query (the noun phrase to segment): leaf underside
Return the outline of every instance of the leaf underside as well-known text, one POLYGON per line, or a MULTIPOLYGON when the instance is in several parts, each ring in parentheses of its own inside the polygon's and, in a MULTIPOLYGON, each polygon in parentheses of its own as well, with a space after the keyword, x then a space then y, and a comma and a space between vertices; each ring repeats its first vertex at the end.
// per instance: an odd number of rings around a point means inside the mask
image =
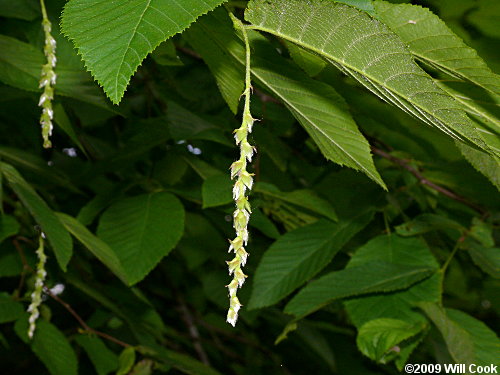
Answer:
POLYGON ((474 125, 454 99, 436 85, 433 81, 413 60, 412 56, 397 35, 392 32, 386 25, 355 8, 342 4, 324 0, 303 1, 299 0, 278 0, 271 2, 263 0, 251 0, 244 17, 259 30, 265 31, 292 42, 321 56, 338 68, 355 79, 379 97, 454 138, 471 143, 490 152, 476 130, 474 125))

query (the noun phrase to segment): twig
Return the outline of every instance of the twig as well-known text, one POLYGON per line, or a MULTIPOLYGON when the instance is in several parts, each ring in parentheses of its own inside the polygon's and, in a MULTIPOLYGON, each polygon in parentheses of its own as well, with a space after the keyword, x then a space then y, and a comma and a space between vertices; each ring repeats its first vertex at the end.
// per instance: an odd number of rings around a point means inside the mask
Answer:
POLYGON ((373 146, 372 147, 372 152, 400 166, 410 172, 413 176, 417 178, 420 183, 429 187, 444 195, 465 205, 471 208, 482 215, 484 215, 487 213, 485 209, 471 202, 464 197, 454 192, 436 184, 424 177, 418 170, 411 166, 408 162, 404 160, 391 155, 384 151, 373 146))
MULTIPOLYGON (((44 285, 43 289, 45 293, 64 307, 78 322, 82 327, 85 332, 96 335, 113 342, 123 347, 130 347, 131 345, 103 332, 94 329, 87 325, 85 321, 81 317, 69 304, 53 293, 47 285, 44 285)), ((13 243, 21 258, 23 265, 23 272, 21 276, 21 280, 20 284, 17 290, 19 294, 22 286, 22 282, 24 282, 25 274, 28 271, 34 272, 33 268, 28 264, 22 247, 19 243, 17 239, 13 239, 13 243)), ((18 238, 21 239, 27 241, 23 238, 18 238)))
POLYGON ((173 289, 175 297, 178 303, 178 309, 181 314, 182 319, 187 327, 189 335, 192 341, 193 347, 197 354, 201 362, 209 366, 211 366, 208 356, 204 349, 201 341, 201 337, 197 326, 196 325, 192 314, 181 295, 176 291, 178 290, 173 289))

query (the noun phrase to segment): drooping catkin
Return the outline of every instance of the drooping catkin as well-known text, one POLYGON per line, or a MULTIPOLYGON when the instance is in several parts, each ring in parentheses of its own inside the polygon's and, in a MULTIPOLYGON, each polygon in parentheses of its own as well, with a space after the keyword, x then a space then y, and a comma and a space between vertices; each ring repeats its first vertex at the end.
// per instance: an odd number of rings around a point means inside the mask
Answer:
POLYGON ((53 127, 53 114, 52 101, 54 97, 54 87, 57 77, 54 69, 56 65, 56 42, 51 33, 51 24, 48 18, 44 2, 44 0, 40 0, 40 2, 42 13, 42 24, 45 36, 44 53, 47 59, 47 63, 42 66, 41 78, 40 80, 39 87, 44 89, 39 101, 39 106, 42 107, 42 114, 40 120, 44 147, 49 149, 52 145, 50 139, 53 127))
POLYGON ((255 149, 248 141, 248 136, 255 121, 252 117, 250 111, 251 82, 250 73, 250 51, 248 39, 245 29, 239 20, 234 19, 236 26, 242 31, 246 49, 246 66, 245 89, 243 96, 245 101, 241 126, 233 132, 236 143, 240 149, 240 158, 231 165, 231 178, 235 181, 233 189, 233 196, 236 206, 233 216, 233 226, 236 232, 236 237, 230 243, 229 252, 234 252, 235 256, 232 260, 227 262, 229 269, 229 274, 234 276, 228 287, 229 292, 230 306, 227 315, 227 322, 235 327, 238 317, 238 313, 242 305, 237 296, 237 289, 241 288, 247 276, 243 273, 242 268, 246 263, 248 255, 245 249, 248 241, 248 224, 251 212, 251 209, 246 192, 252 190, 253 182, 253 175, 247 171, 247 165, 251 162, 255 149))
POLYGON ((38 262, 36 272, 35 286, 33 291, 31 295, 31 303, 29 306, 27 311, 30 313, 29 322, 28 337, 32 340, 36 327, 36 321, 39 316, 39 307, 42 302, 42 294, 45 278, 46 276, 45 265, 47 258, 44 252, 44 244, 43 235, 41 235, 39 239, 39 246, 36 252, 38 258, 38 262))

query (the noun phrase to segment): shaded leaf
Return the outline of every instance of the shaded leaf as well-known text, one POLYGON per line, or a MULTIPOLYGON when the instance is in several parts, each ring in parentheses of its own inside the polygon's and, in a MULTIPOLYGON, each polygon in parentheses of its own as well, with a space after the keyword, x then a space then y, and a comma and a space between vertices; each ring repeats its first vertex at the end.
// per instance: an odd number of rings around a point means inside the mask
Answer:
POLYGON ((176 197, 168 193, 162 192, 153 194, 142 195, 124 199, 116 203, 104 212, 100 219, 97 233, 100 238, 110 245, 120 261, 125 272, 128 283, 132 285, 142 280, 157 264, 162 258, 168 254, 181 238, 184 226, 184 210, 182 205, 176 197))
POLYGON ((202 188, 203 208, 214 207, 227 204, 233 202, 232 193, 232 182, 228 174, 221 174, 212 176, 203 181, 202 188))
POLYGON ((106 375, 118 368, 118 356, 108 348, 100 338, 86 335, 78 335, 74 340, 84 349, 95 368, 98 375, 106 375))
POLYGON ((57 215, 59 219, 69 232, 74 236, 93 254, 117 276, 123 281, 127 283, 127 278, 119 259, 113 250, 103 241, 90 232, 86 227, 73 217, 59 212, 57 215))
POLYGON ((2 292, 0 294, 0 324, 14 321, 22 317, 24 313, 24 309, 23 305, 19 302, 13 300, 11 296, 6 293, 2 292))
POLYGON ((353 267, 339 271, 332 272, 312 282, 302 289, 285 307, 285 313, 291 314, 299 317, 303 317, 315 311, 337 299, 358 295, 379 292, 388 292, 405 289, 419 281, 424 279, 432 274, 433 270, 428 267, 418 267, 396 264, 385 262, 374 261, 365 263, 359 266, 353 267))
POLYGON ((262 258, 256 271, 251 298, 249 304, 249 309, 259 308, 271 305, 281 300, 324 268, 341 248, 357 233, 365 227, 371 220, 373 216, 373 212, 367 212, 359 215, 350 220, 342 221, 337 224, 323 220, 287 233, 276 241, 267 251, 262 258))
POLYGON ((65 271, 68 263, 72 255, 72 241, 68 232, 61 223, 53 211, 48 206, 45 202, 36 192, 12 166, 4 163, 0 163, 0 168, 10 186, 33 216, 35 220, 40 226, 43 232, 47 237, 56 256, 59 266, 65 271))

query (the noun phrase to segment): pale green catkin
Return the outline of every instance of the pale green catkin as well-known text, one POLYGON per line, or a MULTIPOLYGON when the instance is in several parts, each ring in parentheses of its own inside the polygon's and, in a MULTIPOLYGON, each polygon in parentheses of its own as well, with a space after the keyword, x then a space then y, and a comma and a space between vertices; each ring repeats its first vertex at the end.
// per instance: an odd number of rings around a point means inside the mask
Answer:
POLYGON ((237 296, 237 289, 241 288, 247 276, 243 273, 242 268, 245 264, 247 260, 248 254, 245 249, 248 241, 248 224, 251 212, 251 208, 246 194, 247 190, 251 190, 253 185, 253 175, 247 171, 247 165, 251 162, 255 149, 248 143, 248 136, 255 121, 252 117, 250 111, 251 82, 250 73, 250 51, 248 37, 244 27, 239 20, 233 18, 236 26, 242 31, 246 49, 246 65, 245 88, 243 94, 245 101, 242 122, 241 126, 233 132, 236 143, 240 148, 240 158, 231 165, 231 177, 235 181, 233 189, 233 196, 236 206, 233 216, 233 226, 236 232, 236 237, 230 243, 229 252, 234 252, 235 256, 231 261, 227 262, 229 269, 229 274, 233 276, 233 280, 227 285, 229 292, 230 306, 227 315, 227 322, 234 327, 238 318, 238 312, 242 306, 237 296))
POLYGON ((39 246, 36 252, 39 261, 37 267, 36 273, 35 286, 34 290, 31 295, 31 303, 29 306, 27 311, 30 313, 29 322, 28 337, 32 340, 36 327, 36 321, 39 316, 39 307, 42 302, 42 294, 45 278, 46 276, 45 265, 47 258, 44 252, 44 243, 42 234, 39 239, 39 246))
POLYGON ((54 70, 56 63, 56 42, 51 33, 51 24, 48 18, 44 2, 44 0, 40 0, 40 4, 43 18, 42 22, 45 38, 44 53, 47 59, 47 63, 42 66, 41 77, 39 87, 44 89, 39 101, 39 106, 42 107, 42 114, 40 120, 44 147, 49 149, 52 145, 50 139, 52 134, 53 124, 52 125, 53 114, 52 101, 54 97, 54 86, 56 82, 56 74, 54 70))

